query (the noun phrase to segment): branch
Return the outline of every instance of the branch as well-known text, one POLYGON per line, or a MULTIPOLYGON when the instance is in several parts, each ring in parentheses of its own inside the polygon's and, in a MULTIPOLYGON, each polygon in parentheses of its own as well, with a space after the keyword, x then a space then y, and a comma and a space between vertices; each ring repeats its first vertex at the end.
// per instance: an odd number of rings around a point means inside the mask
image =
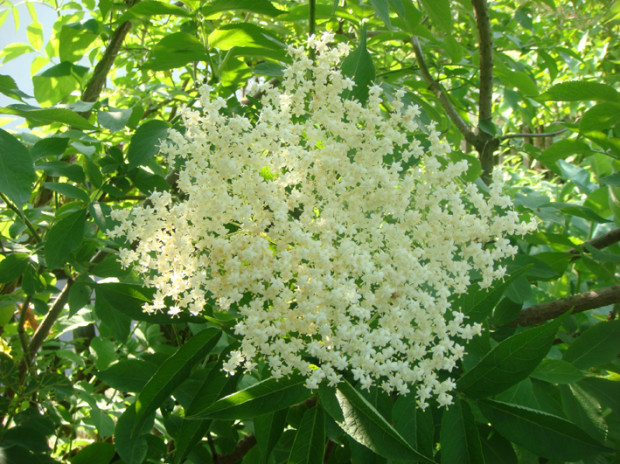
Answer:
POLYGON ((563 133, 568 129, 562 129, 554 132, 544 133, 522 133, 510 134, 504 135, 498 138, 501 140, 516 138, 528 138, 533 137, 531 138, 538 137, 540 138, 545 137, 553 137, 563 133))
POLYGON ((479 112, 479 121, 487 120, 491 122, 492 116, 493 78, 493 50, 492 35, 487 0, 472 0, 475 15, 479 38, 480 66, 479 112))
POLYGON ((30 342, 28 349, 30 356, 33 357, 40 348, 50 332, 53 326, 67 302, 69 296, 69 292, 74 282, 70 277, 67 281, 65 286, 50 309, 47 313, 42 322, 35 332, 30 342))
POLYGON ((479 89, 478 126, 477 133, 480 139, 480 141, 476 148, 478 152, 482 170, 482 178, 487 184, 490 180, 494 165, 494 153, 499 146, 499 140, 481 130, 479 125, 484 121, 492 122, 493 80, 493 49, 492 34, 487 0, 472 0, 476 21, 479 38, 480 68, 479 89))
POLYGON ((235 464, 241 461, 245 455, 249 452, 250 449, 256 445, 257 441, 254 435, 248 435, 239 441, 235 449, 232 453, 225 455, 221 456, 217 456, 217 460, 215 461, 219 464, 235 464))
MULTIPOLYGON (((96 66, 92 76, 82 94, 81 100, 85 102, 96 102, 99 98, 102 91, 105 85, 108 74, 124 40, 132 25, 130 21, 126 21, 121 24, 119 28, 115 30, 105 51, 101 59, 96 66)), ((90 116, 91 110, 79 113, 82 116, 87 119, 90 116)))
POLYGON ((418 38, 414 36, 411 39, 415 56, 423 78, 429 89, 433 92, 450 119, 461 133, 467 142, 475 146, 478 144, 478 138, 471 129, 468 123, 464 121, 450 101, 440 84, 430 75, 424 57, 418 38))
POLYGON ((620 242, 620 227, 593 239, 582 244, 577 248, 568 249, 568 253, 574 254, 578 254, 582 251, 587 251, 586 245, 589 245, 597 249, 605 248, 618 242, 620 242))
POLYGON ((6 205, 10 209, 14 211, 25 224, 33 236, 37 243, 41 243, 41 238, 34 226, 24 214, 23 211, 10 201, 4 194, 0 193, 0 198, 6 205))
POLYGON ((519 325, 524 326, 535 325, 557 317, 572 309, 572 314, 617 303, 620 303, 620 284, 596 290, 590 291, 580 294, 533 306, 526 308, 520 312, 516 320, 508 325, 513 326, 519 325))

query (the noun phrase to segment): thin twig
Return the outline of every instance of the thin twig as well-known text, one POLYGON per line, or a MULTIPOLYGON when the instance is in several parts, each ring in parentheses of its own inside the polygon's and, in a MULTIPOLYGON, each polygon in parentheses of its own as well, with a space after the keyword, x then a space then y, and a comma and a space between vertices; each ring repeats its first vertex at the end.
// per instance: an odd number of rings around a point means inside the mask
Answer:
POLYGON ((461 133, 467 142, 474 146, 478 144, 478 139, 467 122, 464 121, 456 109, 452 104, 440 84, 430 75, 419 40, 414 35, 411 39, 415 56, 422 76, 428 87, 436 97, 450 119, 461 133))
POLYGON ((525 133, 507 134, 498 138, 501 140, 517 138, 528 138, 533 137, 531 138, 540 137, 538 138, 547 137, 553 137, 564 133, 568 129, 562 129, 557 131, 546 133, 525 133))
POLYGON ((509 324, 511 326, 527 326, 536 325, 548 320, 556 318, 563 314, 567 311, 572 309, 572 314, 617 303, 620 303, 620 284, 579 294, 526 308, 520 312, 516 320, 509 324))
POLYGON ((22 305, 17 329, 19 336, 25 361, 26 361, 26 367, 29 368, 31 364, 31 359, 28 347, 28 341, 26 337, 25 327, 25 323, 27 318, 27 313, 29 309, 31 299, 31 295, 28 295, 22 305))
POLYGON ((33 236, 36 242, 41 242, 41 238, 31 222, 29 220, 23 213, 23 211, 10 201, 4 194, 0 193, 0 198, 7 206, 7 207, 15 212, 25 224, 33 236))

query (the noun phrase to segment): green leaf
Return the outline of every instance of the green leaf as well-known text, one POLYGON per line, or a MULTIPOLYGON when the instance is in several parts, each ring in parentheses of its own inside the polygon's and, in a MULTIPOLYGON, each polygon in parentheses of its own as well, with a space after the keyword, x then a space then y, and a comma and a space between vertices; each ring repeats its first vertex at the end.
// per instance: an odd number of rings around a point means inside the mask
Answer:
POLYGON ((418 428, 416 415, 417 407, 415 396, 416 395, 411 394, 403 396, 399 396, 394 403, 391 414, 393 426, 401 435, 414 449, 418 449, 417 444, 417 438, 418 428))
POLYGON ((445 33, 451 33, 452 27, 452 11, 450 3, 450 0, 422 0, 422 4, 432 21, 439 29, 445 33))
POLYGON ((564 82, 553 86, 540 96, 540 100, 547 101, 605 101, 616 102, 620 101, 620 94, 611 86, 602 83, 590 81, 572 81, 570 82, 564 82))
POLYGON ((184 460, 192 450, 204 437, 211 423, 210 420, 197 421, 189 420, 184 420, 175 437, 174 441, 175 447, 175 451, 173 463, 178 464, 182 462, 189 462, 184 460))
POLYGON ((388 0, 371 0, 371 3, 378 17, 390 28, 392 27, 391 21, 389 15, 389 5, 388 0))
POLYGON ((141 392, 149 380, 157 370, 157 365, 138 359, 123 359, 112 365, 103 371, 95 373, 97 377, 111 387, 122 392, 141 392))
POLYGON ((513 87, 519 90, 522 95, 529 96, 535 96, 539 94, 539 91, 535 81, 530 75, 524 72, 511 70, 503 66, 499 66, 496 73, 497 77, 508 87, 513 87))
POLYGON ((91 200, 87 192, 80 188, 67 183, 53 182, 44 182, 43 184, 46 188, 50 190, 61 194, 69 198, 77 199, 87 203, 91 200))
POLYGON ((168 125, 165 121, 151 120, 140 126, 132 136, 127 155, 130 168, 148 164, 148 163, 159 150, 159 146, 161 141, 166 138, 168 131, 168 125))
POLYGON ((49 162, 45 162, 39 163, 35 166, 36 170, 41 170, 51 177, 65 177, 70 180, 79 183, 83 183, 85 180, 84 170, 77 164, 70 164, 59 161, 51 161, 49 162))
POLYGON ((540 161, 549 167, 560 159, 564 159, 575 154, 588 154, 592 153, 591 147, 586 143, 581 140, 569 139, 563 139, 555 143, 541 153, 537 158, 540 161))
POLYGON ((221 332, 213 328, 209 328, 196 334, 182 345, 171 357, 166 360, 149 381, 137 398, 135 405, 136 417, 132 432, 132 436, 144 423, 148 416, 155 412, 155 411, 189 375, 194 366, 203 360, 207 354, 211 351, 219 339, 221 332))
POLYGON ((71 288, 69 292, 68 302, 70 311, 69 312, 69 316, 75 315, 79 310, 87 305, 91 303, 92 288, 88 284, 89 280, 85 279, 83 280, 77 280, 71 288))
POLYGON ((95 188, 100 188, 103 184, 103 176, 101 172, 99 167, 89 158, 85 156, 83 159, 83 169, 85 172, 89 181, 92 183, 95 188))
MULTIPOLYGON (((376 410, 372 404, 346 380, 337 387, 336 396, 338 404, 338 409, 334 409, 334 405, 324 408, 345 432, 353 439, 379 455, 388 459, 410 461, 415 458, 420 461, 432 463, 435 461, 423 455, 412 447, 384 417, 376 410)), ((320 401, 323 405, 323 396, 320 401)))
POLYGON ((470 370, 466 372, 457 382, 458 389, 473 398, 479 398, 493 395, 502 392, 525 378, 533 371, 550 349, 558 328, 563 318, 561 317, 548 324, 521 332, 506 339, 497 345, 470 370))
POLYGON ((616 186, 620 186, 620 172, 616 172, 616 173, 606 176, 600 179, 600 183, 608 185, 618 187, 616 186))
POLYGON ((98 36, 99 32, 99 24, 95 19, 91 19, 83 23, 77 23, 62 25, 58 41, 59 47, 59 56, 61 61, 74 62, 78 61, 84 57, 89 46, 98 36))
POLYGON ((491 434, 486 436, 482 435, 482 446, 485 462, 490 464, 494 463, 509 464, 518 464, 518 460, 512 445, 509 441, 494 431, 491 434))
POLYGON ((69 257, 72 251, 78 248, 83 239, 86 219, 86 209, 81 209, 70 213, 54 224, 46 234, 44 250, 46 263, 49 269, 57 269, 63 266, 69 257))
MULTIPOLYGON (((136 430, 136 418, 135 405, 131 405, 125 409, 123 413, 119 418, 116 425, 114 433, 114 444, 118 453, 123 460, 125 464, 142 464, 148 452, 148 445, 146 438, 143 434, 139 434, 134 435, 134 430, 136 430)), ((141 430, 143 433, 149 430, 141 430)))
MULTIPOLYGON (((403 24, 397 24, 400 29, 413 35, 422 35, 420 32, 420 22, 422 18, 422 14, 414 5, 413 1, 406 0, 397 7, 394 8, 396 11, 403 24)), ((391 0, 393 6, 397 1, 391 0)))
POLYGON ((451 406, 443 412, 441 424, 441 462, 452 464, 484 464, 485 460, 483 454, 479 435, 472 412, 466 402, 456 398, 451 406))
POLYGON ((0 284, 12 282, 19 278, 25 270, 29 261, 28 255, 20 253, 12 253, 5 257, 0 262, 0 284))
POLYGON ((618 416, 620 416, 620 381, 594 377, 587 377, 578 382, 578 385, 596 398, 600 403, 602 405, 609 408, 618 416))
POLYGON ((206 17, 216 13, 231 11, 244 11, 251 12, 268 16, 275 17, 285 12, 276 8, 275 8, 271 2, 267 0, 215 0, 201 9, 202 14, 206 17))
POLYGON ((355 84, 352 91, 343 92, 343 98, 348 98, 352 97, 358 100, 361 104, 365 104, 368 99, 369 92, 369 88, 375 78, 375 67, 370 54, 367 49, 366 44, 366 25, 363 26, 360 36, 360 44, 342 61, 342 73, 346 76, 352 78, 355 84))
POLYGON ((457 309, 465 314, 470 322, 481 322, 487 319, 495 307, 499 302, 507 289, 513 281, 522 275, 532 267, 532 263, 513 272, 503 280, 498 280, 490 287, 482 290, 478 284, 471 284, 465 293, 452 297, 451 307, 457 309))
POLYGON ((587 193, 591 192, 595 187, 590 180, 590 173, 589 171, 574 164, 567 162, 561 158, 556 163, 560 170, 561 174, 565 179, 570 180, 577 185, 582 192, 587 193))
POLYGON ((109 111, 99 111, 97 114, 97 119, 99 124, 103 127, 113 132, 119 131, 125 127, 132 113, 133 109, 112 109, 109 111))
MULTIPOLYGON (((199 388, 185 412, 187 417, 195 409, 211 405, 218 397, 231 381, 231 377, 221 370, 220 365, 216 364, 209 372, 202 386, 199 388)), ((203 438, 212 421, 208 420, 191 420, 185 419, 175 438, 175 447, 174 464, 180 464, 191 451, 203 438)), ((256 427, 255 434, 258 441, 259 431, 256 427)))
POLYGON ((563 359, 568 362, 571 362, 576 368, 585 369, 603 365, 612 361, 617 356, 620 351, 620 320, 612 320, 598 323, 585 331, 572 343, 564 354, 563 359))
POLYGON ((616 263, 620 262, 620 255, 612 253, 605 252, 598 249, 589 244, 585 243, 583 246, 585 247, 587 251, 591 254, 593 259, 597 261, 603 262, 616 263))
POLYGON ((298 376, 280 379, 270 378, 257 383, 247 388, 222 398, 205 408, 197 408, 187 415, 192 418, 204 418, 228 420, 240 419, 240 420, 253 418, 265 414, 274 412, 304 401, 310 397, 311 393, 304 385, 305 379, 298 376))
POLYGON ((318 404, 306 411, 303 416, 301 423, 296 433, 289 457, 287 462, 291 464, 322 464, 323 462, 326 435, 323 411, 318 404))
POLYGON ((259 416, 253 419, 254 425, 255 435, 262 461, 267 462, 271 453, 281 436, 286 425, 286 417, 288 412, 287 408, 270 414, 259 416))
POLYGON ((11 114, 23 117, 33 126, 38 126, 52 124, 64 124, 72 127, 76 129, 89 130, 96 129, 87 120, 71 110, 59 107, 45 109, 22 104, 15 104, 4 107, 0 107, 0 114, 11 114))
POLYGON ((579 131, 582 133, 593 131, 603 131, 612 128, 620 123, 620 103, 603 102, 592 107, 585 112, 579 124, 579 131))
POLYGON ((95 288, 96 298, 100 305, 107 310, 111 310, 136 321, 144 321, 156 324, 171 324, 192 322, 199 323, 206 321, 202 316, 194 316, 188 313, 183 313, 173 318, 169 315, 164 313, 149 314, 144 312, 142 308, 144 304, 152 300, 153 290, 136 285, 120 283, 111 282, 97 284, 95 288))
POLYGON ((33 21, 27 26, 26 31, 27 37, 29 42, 35 50, 40 50, 43 45, 43 29, 40 23, 33 21))
MULTIPOLYGON (((48 156, 55 156, 63 154, 67 147, 68 146, 69 138, 65 137, 48 137, 38 140, 30 149, 30 153, 34 160, 48 156)), ((46 162, 40 163, 37 167, 37 169, 46 169, 40 166, 53 165, 57 166, 61 165, 66 166, 66 172, 69 172, 73 169, 77 168, 78 172, 82 170, 77 166, 59 161, 54 162, 46 162)), ((48 174, 53 176, 62 175, 76 182, 84 182, 84 173, 81 171, 81 177, 77 178, 77 179, 65 174, 48 174)))
POLYGON ((71 464, 109 464, 115 453, 114 445, 107 443, 93 443, 83 448, 71 458, 71 464))
POLYGON ((584 377, 583 372, 567 361, 552 359, 543 359, 542 361, 531 374, 531 377, 554 384, 568 384, 577 382, 584 377))
POLYGON ((200 62, 208 59, 208 53, 203 44, 197 37, 185 32, 176 32, 166 36, 152 48, 148 59, 142 68, 155 71, 167 70, 177 68, 193 62, 200 62))
POLYGON ((602 411, 598 402, 590 395, 577 385, 560 385, 559 387, 563 408, 566 413, 566 418, 589 434, 594 439, 602 443, 605 441, 608 433, 608 428, 602 415, 602 411))
MULTIPOLYGON (((3 449, 10 449, 13 447, 20 447, 36 453, 48 453, 50 452, 45 434, 34 425, 23 424, 10 428, 3 433, 2 440, 3 449)), ((21 462, 17 460, 11 462, 21 462)), ((31 462, 29 461, 21 461, 24 462, 31 462)))
MULTIPOLYGON (((582 205, 570 204, 571 205, 564 206, 560 208, 560 211, 569 215, 580 217, 593 222, 601 224, 612 222, 612 219, 606 219, 602 217, 595 213, 592 209, 582 205)), ((561 206, 561 204, 555 203, 554 206, 561 206)))
POLYGON ((576 461, 603 452, 611 451, 595 440, 574 424, 560 417, 532 409, 491 400, 483 400, 477 404, 483 413, 497 431, 510 441, 546 458, 564 461, 576 461))
POLYGON ((75 65, 67 61, 65 61, 48 69, 32 78, 35 98, 41 105, 52 106, 64 99, 74 91, 79 89, 82 78, 88 72, 88 68, 81 66, 75 65))
POLYGON ((23 43, 12 43, 5 46, 0 52, 0 59, 4 58, 3 59, 3 63, 5 64, 14 59, 28 53, 35 52, 35 51, 30 45, 23 43))
POLYGON ((25 98, 29 98, 31 97, 18 89, 17 85, 12 77, 8 75, 0 75, 0 93, 1 93, 10 98, 21 101, 25 98))
POLYGON ((227 24, 216 29, 208 36, 208 42, 210 46, 222 50, 229 50, 235 47, 243 47, 260 50, 264 48, 281 51, 285 46, 280 39, 276 38, 272 32, 266 29, 250 23, 238 23, 236 24, 227 24))
POLYGON ((498 135, 498 130, 494 123, 492 121, 488 120, 480 120, 479 123, 479 127, 481 131, 486 133, 494 137, 498 135))
POLYGON ((184 17, 191 16, 191 12, 172 3, 153 0, 145 0, 136 4, 128 10, 118 22, 126 21, 126 16, 140 17, 145 16, 172 15, 184 17))
POLYGON ((32 184, 36 177, 32 160, 26 148, 19 140, 9 133, 0 128, 0 192, 6 195, 15 204, 20 207, 30 199, 32 184))

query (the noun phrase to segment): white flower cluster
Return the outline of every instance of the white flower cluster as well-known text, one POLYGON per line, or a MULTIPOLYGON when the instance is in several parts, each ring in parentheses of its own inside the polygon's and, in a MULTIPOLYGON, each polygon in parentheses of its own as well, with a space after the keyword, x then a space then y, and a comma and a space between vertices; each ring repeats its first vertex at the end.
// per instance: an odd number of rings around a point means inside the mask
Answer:
POLYGON ((307 377, 306 386, 314 390, 322 381, 335 386, 346 369, 366 388, 374 385, 403 394, 415 389, 421 408, 434 396, 442 406, 452 403, 453 380, 439 380, 440 371, 451 371, 464 354, 463 342, 480 333, 480 326, 465 323, 463 313, 450 309, 449 296, 466 291, 473 271, 480 275, 483 288, 505 273, 495 262, 517 252, 504 235, 526 233, 532 226, 520 222, 497 176, 486 195, 458 179, 467 168, 467 162, 450 162, 445 155, 450 149, 431 124, 424 144, 417 139, 423 134, 416 121, 419 108, 402 103, 403 92, 397 92, 389 114, 382 110, 382 88, 372 86, 366 106, 342 96, 355 85, 336 68, 348 51, 347 46, 328 47, 333 37, 327 34, 309 41, 317 56, 311 61, 302 48, 291 48, 293 63, 285 71, 280 88, 257 85, 264 94, 257 119, 224 115, 225 100, 211 97, 209 87, 202 88, 201 111, 184 109, 185 134, 172 131, 160 148, 171 166, 179 166, 180 200, 165 192, 154 192, 146 205, 114 213, 121 223, 111 235, 126 237, 136 248, 121 250, 123 265, 135 264, 147 283, 157 289, 154 301, 143 308, 148 312, 166 311, 172 316, 185 309, 197 315, 210 298, 224 311, 232 306, 240 315, 235 331, 241 338, 241 348, 233 353, 223 367, 232 374, 241 366, 250 371, 263 359, 275 378, 298 372, 307 377))

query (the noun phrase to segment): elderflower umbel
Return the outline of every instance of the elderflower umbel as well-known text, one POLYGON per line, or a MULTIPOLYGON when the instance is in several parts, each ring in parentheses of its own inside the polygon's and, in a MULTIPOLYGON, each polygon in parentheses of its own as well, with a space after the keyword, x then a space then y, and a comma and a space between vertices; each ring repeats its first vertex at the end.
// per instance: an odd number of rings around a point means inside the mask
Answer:
POLYGON ((517 252, 504 235, 526 232, 533 226, 519 222, 496 174, 487 196, 459 179, 468 167, 466 161, 452 162, 445 156, 451 150, 432 125, 426 128, 426 143, 419 142, 423 132, 416 122, 419 108, 403 104, 403 90, 396 94, 390 115, 381 110, 382 88, 372 85, 366 106, 348 97, 355 83, 341 74, 337 67, 349 50, 345 45, 329 46, 334 36, 328 34, 308 40, 316 55, 313 62, 302 48, 290 48, 293 64, 286 68, 279 88, 256 84, 263 95, 258 119, 224 115, 225 100, 211 97, 208 85, 201 89, 201 111, 183 109, 185 134, 172 130, 160 148, 170 166, 179 166, 179 199, 166 192, 154 192, 146 204, 114 215, 120 222, 112 234, 136 242, 134 250, 122 249, 120 258, 125 266, 133 263, 149 285, 156 289, 154 300, 143 308, 147 312, 167 311, 172 317, 182 309, 197 315, 209 301, 216 301, 222 311, 234 307, 240 316, 234 329, 241 339, 240 349, 232 353, 223 368, 232 374, 241 366, 251 370, 261 358, 276 378, 298 372, 307 377, 306 386, 315 390, 322 382, 336 386, 343 370, 349 370, 365 389, 375 384, 388 392, 408 393, 413 388, 421 408, 434 396, 442 406, 452 403, 453 380, 440 380, 440 371, 450 372, 464 353, 463 342, 480 333, 480 324, 467 324, 461 311, 450 309, 449 296, 467 291, 472 270, 480 274, 482 288, 505 274, 496 262, 517 252), (163 300, 168 297, 175 302, 169 310, 163 300))

